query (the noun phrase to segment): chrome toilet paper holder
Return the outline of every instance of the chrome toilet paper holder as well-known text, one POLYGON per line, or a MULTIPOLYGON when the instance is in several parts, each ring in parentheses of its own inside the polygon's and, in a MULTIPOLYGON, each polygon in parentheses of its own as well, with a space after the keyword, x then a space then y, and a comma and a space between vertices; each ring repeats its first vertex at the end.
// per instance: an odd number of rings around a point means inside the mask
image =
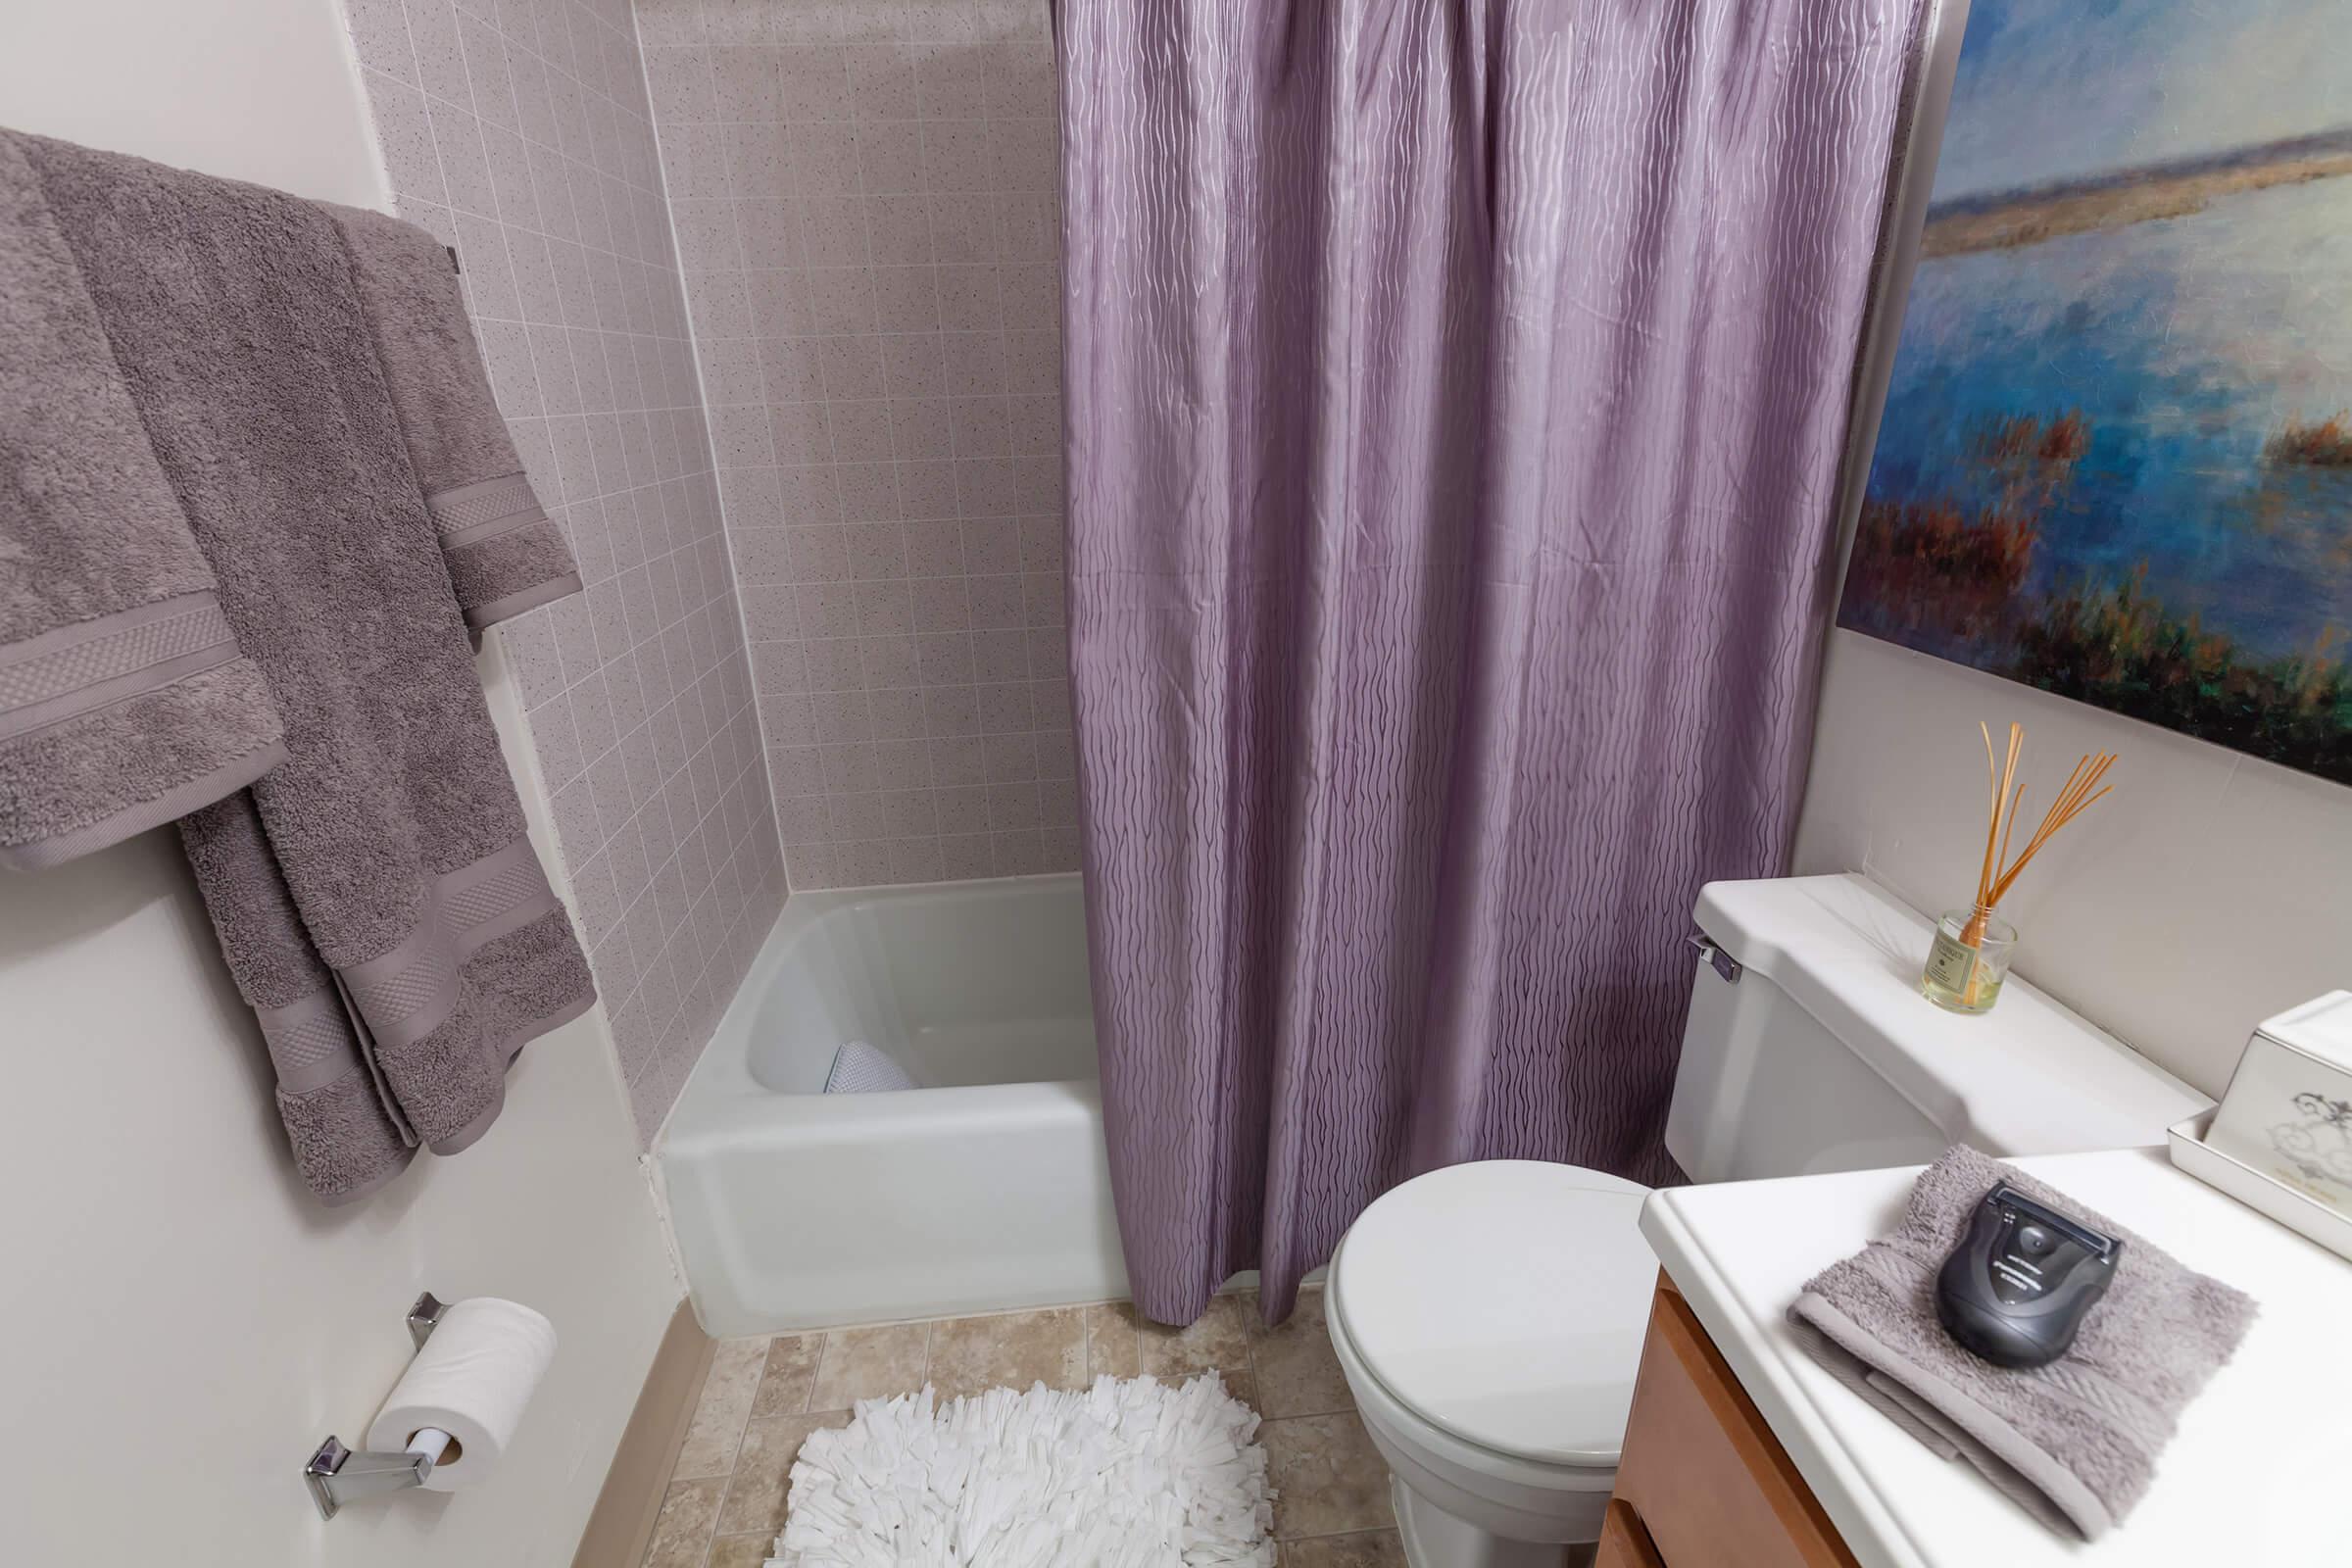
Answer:
MULTIPOLYGON (((363 1498, 421 1486, 433 1471, 437 1457, 430 1452, 351 1450, 330 1433, 304 1465, 302 1475, 323 1519, 332 1520, 344 1504, 363 1498)), ((421 1350, 448 1307, 428 1291, 420 1295, 410 1308, 406 1321, 416 1348, 421 1350)))

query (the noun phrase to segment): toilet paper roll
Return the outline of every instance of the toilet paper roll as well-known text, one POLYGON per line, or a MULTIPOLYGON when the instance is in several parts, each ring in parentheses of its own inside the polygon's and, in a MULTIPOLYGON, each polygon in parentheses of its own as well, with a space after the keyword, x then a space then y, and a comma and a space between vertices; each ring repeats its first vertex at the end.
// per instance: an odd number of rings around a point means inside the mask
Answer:
POLYGON ((438 1428, 452 1439, 424 1484, 426 1491, 451 1492, 479 1484, 496 1466, 512 1441, 531 1396, 552 1360, 557 1344, 553 1326, 544 1315, 520 1303, 494 1298, 470 1298, 451 1303, 368 1430, 366 1447, 376 1450, 403 1451, 419 1431, 438 1428))

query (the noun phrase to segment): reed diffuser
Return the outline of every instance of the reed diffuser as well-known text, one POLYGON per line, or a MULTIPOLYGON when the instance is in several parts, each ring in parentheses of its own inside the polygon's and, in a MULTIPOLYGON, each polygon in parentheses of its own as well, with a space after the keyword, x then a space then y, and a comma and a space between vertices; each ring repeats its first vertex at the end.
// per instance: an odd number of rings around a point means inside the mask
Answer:
POLYGON ((1981 723, 1987 762, 1990 808, 1986 839, 1973 909, 1947 912, 1940 919, 1922 978, 1923 994, 1948 1010, 1974 1014, 1988 1011, 1997 1000, 2017 939, 2016 929, 1996 913, 1997 906, 2029 863, 2059 830, 2113 789, 2102 781, 2116 760, 2114 753, 2082 756, 2024 848, 2012 861, 2009 850, 2026 790, 2017 776, 2024 740, 2023 726, 2010 724, 2006 762, 1996 762, 1988 726, 1981 723))

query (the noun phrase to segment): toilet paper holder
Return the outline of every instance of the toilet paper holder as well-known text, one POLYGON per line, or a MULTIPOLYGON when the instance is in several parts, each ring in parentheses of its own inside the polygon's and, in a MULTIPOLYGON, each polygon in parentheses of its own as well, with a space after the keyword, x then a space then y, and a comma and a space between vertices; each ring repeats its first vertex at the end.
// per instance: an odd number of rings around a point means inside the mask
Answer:
MULTIPOLYGON (((344 1504, 366 1497, 421 1486, 431 1474, 442 1448, 431 1445, 428 1451, 351 1450, 330 1433, 303 1467, 303 1477, 323 1519, 332 1520, 344 1504)), ((410 1308, 406 1321, 416 1348, 421 1349, 448 1308, 429 1291, 420 1295, 410 1308)))

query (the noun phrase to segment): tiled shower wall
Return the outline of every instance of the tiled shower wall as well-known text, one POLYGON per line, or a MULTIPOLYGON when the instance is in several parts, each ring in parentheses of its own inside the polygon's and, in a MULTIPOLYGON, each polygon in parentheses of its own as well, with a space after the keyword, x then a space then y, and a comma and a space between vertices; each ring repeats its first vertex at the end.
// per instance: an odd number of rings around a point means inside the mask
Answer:
POLYGON ((1063 614, 1056 97, 1046 0, 640 0, 636 8, 751 644, 751 667, 792 885, 804 888, 1014 874, 1075 867, 1077 853, 1063 614))
POLYGON ((344 0, 401 216, 431 229, 460 252, 467 300, 499 398, 539 494, 572 542, 588 591, 500 628, 524 697, 532 742, 553 801, 562 852, 641 1135, 651 1138, 775 916, 785 890, 752 690, 634 25, 625 0, 344 0))

